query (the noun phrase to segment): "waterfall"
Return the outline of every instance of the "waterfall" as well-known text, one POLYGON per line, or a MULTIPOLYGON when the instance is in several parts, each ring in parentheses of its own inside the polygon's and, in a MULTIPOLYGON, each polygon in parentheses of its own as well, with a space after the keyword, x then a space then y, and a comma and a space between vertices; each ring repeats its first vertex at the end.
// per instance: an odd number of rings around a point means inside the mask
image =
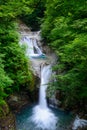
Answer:
POLYGON ((37 39, 35 38, 31 38, 33 37, 29 38, 30 37, 26 36, 22 39, 24 40, 21 40, 20 44, 21 44, 25 43, 27 47, 26 50, 26 56, 28 56, 30 58, 46 58, 45 54, 43 54, 41 50, 38 46, 37 43, 37 39), (35 54, 34 47, 36 51, 36 52, 35 54))
MULTIPOLYGON (((39 95, 39 103, 35 108, 34 106, 33 112, 33 116, 32 114, 31 120, 35 125, 35 130, 41 129, 42 130, 56 130, 57 117, 56 117, 52 111, 48 108, 46 98, 46 92, 47 86, 49 82, 49 80, 51 76, 52 71, 51 66, 52 65, 43 65, 42 63, 41 68, 41 81, 39 95)), ((27 48, 26 55, 30 57, 31 58, 44 58, 46 57, 45 54, 43 54, 41 50, 38 46, 37 44, 37 40, 34 38, 30 38, 25 36, 22 42, 26 43, 27 44, 27 48), (36 51, 36 52, 35 54, 34 47, 36 51)), ((38 60, 37 61, 38 63, 38 60)))
POLYGON ((39 101, 39 105, 36 106, 33 110, 33 114, 31 118, 32 122, 35 124, 37 129, 46 130, 56 130, 57 117, 56 117, 52 111, 48 108, 46 98, 46 93, 47 85, 49 81, 52 71, 51 69, 51 65, 47 65, 47 66, 42 67, 41 72, 41 83, 40 88, 39 101))
MULTIPOLYGON (((46 58, 45 54, 43 53, 42 52, 38 45, 38 40, 34 37, 30 37, 26 36, 23 38, 22 39, 20 43, 22 44, 25 43, 27 45, 26 54, 31 60, 32 62, 34 58, 38 58, 36 59, 42 58, 42 63, 40 64, 41 72, 40 76, 41 80, 39 94, 39 104, 33 108, 33 112, 31 118, 28 119, 31 120, 31 124, 33 121, 34 126, 35 124, 34 130, 56 130, 57 119, 58 119, 50 109, 48 108, 46 98, 46 90, 52 73, 52 70, 51 65, 48 65, 44 64, 44 58, 46 58)), ((38 61, 39 60, 35 61, 38 62, 38 61)))
POLYGON ((39 48, 37 44, 37 40, 35 39, 34 38, 33 44, 37 52, 37 54, 42 54, 42 52, 40 48, 39 48))
MULTIPOLYGON (((38 32, 31 32, 30 29, 27 33, 26 31, 24 27, 25 26, 22 26, 21 35, 22 33, 21 37, 20 42, 19 41, 20 46, 24 44, 26 45, 26 54, 29 59, 30 57, 31 64, 33 69, 32 70, 34 74, 38 76, 41 80, 39 94, 39 101, 38 105, 30 106, 30 105, 27 107, 23 109, 24 110, 19 112, 21 113, 17 113, 17 130, 70 130, 73 118, 71 112, 70 114, 58 109, 50 108, 47 106, 46 95, 46 90, 50 81, 50 79, 52 72, 52 67, 51 69, 52 64, 54 64, 57 59, 56 58, 53 52, 52 54, 51 52, 47 54, 47 59, 46 56, 39 47, 38 44, 39 42, 41 46, 40 39, 41 41, 40 33, 38 32), (50 65, 45 65, 49 63, 47 62, 50 62, 50 65), (41 58, 43 59, 40 59, 41 58)), ((77 116, 73 124, 72 130, 76 130, 80 127, 86 126, 87 124, 87 120, 81 119, 77 116)), ((54 97, 51 99, 54 100, 54 97)), ((27 29, 28 31, 28 28, 27 29)))
POLYGON ((40 93, 39 100, 39 104, 41 108, 47 108, 46 95, 47 84, 48 84, 50 76, 51 76, 51 71, 52 73, 51 67, 49 64, 48 66, 44 66, 41 70, 41 80, 40 93))
POLYGON ((32 39, 27 37, 24 37, 23 41, 24 39, 24 41, 27 45, 26 55, 29 56, 33 54, 34 54, 34 49, 32 39))
MULTIPOLYGON (((29 105, 28 107, 24 108, 21 112, 17 114, 17 130, 52 130, 70 130, 68 128, 72 119, 70 119, 71 117, 70 113, 69 115, 68 113, 66 118, 66 113, 57 109, 51 108, 48 107, 46 99, 46 90, 50 81, 51 81, 52 68, 51 67, 56 60, 55 54, 50 52, 50 54, 48 53, 47 57, 40 48, 39 45, 41 46, 40 40, 41 40, 40 36, 38 32, 32 32, 30 31, 26 32, 26 31, 23 27, 21 35, 20 44, 21 45, 25 44, 26 46, 26 54, 29 59, 30 59, 32 67, 31 68, 34 74, 38 76, 40 78, 39 97, 38 105, 33 104, 32 106, 29 105), (50 63, 49 64, 49 65, 46 64, 50 63)), ((74 124, 76 124, 75 122, 74 124)))

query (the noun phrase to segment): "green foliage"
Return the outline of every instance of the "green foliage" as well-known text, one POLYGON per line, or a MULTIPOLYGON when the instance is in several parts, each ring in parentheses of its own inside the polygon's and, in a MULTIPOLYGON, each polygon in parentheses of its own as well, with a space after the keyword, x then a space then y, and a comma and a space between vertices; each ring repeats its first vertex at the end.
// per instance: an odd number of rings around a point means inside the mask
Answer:
POLYGON ((13 1, 10 0, 6 1, 8 0, 4 0, 0 1, 0 18, 3 19, 3 17, 5 21, 6 20, 10 19, 15 18, 19 15, 23 13, 27 13, 31 12, 31 8, 29 8, 30 4, 30 1, 28 0, 22 0, 16 1, 18 0, 11 0, 13 1))
POLYGON ((87 1, 83 0, 75 1, 76 0, 71 1, 65 0, 51 0, 53 1, 47 0, 46 7, 45 16, 43 20, 42 29, 42 34, 43 38, 45 38, 50 46, 51 47, 54 49, 58 57, 58 61, 54 69, 57 73, 55 76, 55 83, 52 84, 51 89, 56 87, 56 89, 60 90, 63 94, 64 99, 63 100, 66 106, 70 106, 78 104, 84 105, 85 107, 87 96, 87 50, 87 10, 86 5, 87 7, 87 1))
POLYGON ((4 66, 2 58, 5 56, 1 54, 0 55, 0 116, 3 115, 3 110, 2 106, 5 105, 4 97, 5 98, 8 96, 6 92, 5 94, 5 90, 10 89, 10 87, 13 82, 10 78, 9 76, 8 78, 8 76, 4 70, 4 66))
POLYGON ((3 97, 6 97, 7 96, 5 92, 4 93, 4 89, 9 89, 9 87, 12 83, 13 82, 8 76, 4 70, 4 67, 2 59, 1 60, 2 55, 1 54, 0 61, 0 100, 1 98, 0 102, 0 104, 3 99, 3 97))
MULTIPOLYGON (((10 90, 13 91, 15 90, 15 91, 19 90, 20 86, 23 86, 27 84, 31 81, 32 77, 31 71, 28 68, 29 63, 28 62, 26 56, 25 58, 25 54, 21 47, 19 46, 18 42, 19 40, 17 32, 16 34, 17 28, 16 30, 15 25, 12 21, 12 24, 10 21, 10 26, 8 23, 5 30, 5 25, 4 27, 5 31, 3 31, 3 34, 6 34, 2 36, 0 40, 0 42, 2 42, 1 46, 2 50, 1 48, 1 53, 4 54, 4 69, 8 75, 13 81, 13 85, 14 87, 10 90)), ((9 92, 10 92, 9 88, 8 91, 9 92)))
POLYGON ((17 33, 18 31, 18 26, 16 22, 17 17, 22 14, 25 13, 29 13, 32 11, 30 7, 30 1, 26 0, 18 0, 20 1, 14 0, 4 0, 0 1, 0 114, 5 111, 3 110, 6 103, 5 101, 6 97, 13 93, 18 91, 22 89, 24 89, 28 87, 32 84, 32 77, 33 77, 32 73, 30 69, 30 65, 29 61, 25 56, 25 51, 20 47, 19 42, 19 34, 17 33))

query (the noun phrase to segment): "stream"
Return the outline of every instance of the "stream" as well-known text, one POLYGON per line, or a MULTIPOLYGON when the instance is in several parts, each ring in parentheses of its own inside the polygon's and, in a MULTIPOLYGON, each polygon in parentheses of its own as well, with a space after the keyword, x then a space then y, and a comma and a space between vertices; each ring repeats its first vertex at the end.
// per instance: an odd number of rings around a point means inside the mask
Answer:
POLYGON ((26 55, 30 60, 32 64, 32 69, 34 74, 38 76, 40 78, 40 82, 39 99, 38 104, 34 104, 27 106, 20 111, 21 112, 16 115, 16 124, 17 130, 71 130, 71 126, 74 119, 75 118, 71 112, 67 112, 47 105, 46 96, 46 91, 48 84, 50 81, 52 73, 52 66, 56 59, 54 54, 44 54, 42 49, 41 46, 39 30, 38 32, 32 32, 29 30, 28 30, 26 26, 22 26, 20 30, 21 36, 20 45, 21 45, 25 44, 27 49, 26 50, 26 55))

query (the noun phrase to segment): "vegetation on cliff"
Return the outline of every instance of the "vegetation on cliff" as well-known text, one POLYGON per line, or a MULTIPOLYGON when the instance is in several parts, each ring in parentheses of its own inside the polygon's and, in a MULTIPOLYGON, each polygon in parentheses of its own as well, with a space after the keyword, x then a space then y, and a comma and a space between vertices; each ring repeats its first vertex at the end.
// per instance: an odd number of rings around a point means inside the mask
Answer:
POLYGON ((19 38, 20 38, 17 32, 18 32, 18 26, 16 23, 17 16, 18 17, 23 13, 30 13, 31 11, 29 7, 31 1, 25 0, 21 0, 17 1, 13 0, 14 1, 8 0, 4 0, 0 1, 0 115, 4 115, 6 113, 2 113, 4 112, 3 104, 4 106, 6 103, 5 101, 6 97, 13 93, 30 86, 32 82, 32 73, 29 66, 30 66, 29 60, 25 57, 25 53, 23 49, 19 46, 19 38))
POLYGON ((47 0, 46 3, 46 7, 45 16, 43 20, 42 29, 42 35, 44 39, 45 39, 47 43, 56 53, 58 57, 58 60, 56 65, 54 68, 54 69, 56 72, 55 78, 55 82, 52 84, 51 89, 54 88, 52 89, 56 88, 56 90, 60 90, 62 92, 63 96, 62 100, 66 107, 72 108, 72 106, 76 107, 77 106, 81 106, 80 109, 84 111, 86 111, 87 88, 87 7, 87 1, 85 0, 81 1, 83 0, 76 1, 76 0, 71 1, 65 0, 51 0, 53 1, 47 0))

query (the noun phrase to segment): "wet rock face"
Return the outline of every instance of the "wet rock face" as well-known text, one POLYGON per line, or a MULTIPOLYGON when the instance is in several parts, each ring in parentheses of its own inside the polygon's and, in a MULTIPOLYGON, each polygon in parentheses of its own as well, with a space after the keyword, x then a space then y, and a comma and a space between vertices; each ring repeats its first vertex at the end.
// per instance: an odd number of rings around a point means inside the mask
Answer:
POLYGON ((20 111, 21 108, 27 104, 31 103, 29 99, 29 97, 27 93, 26 92, 22 92, 19 94, 15 94, 11 95, 8 99, 8 103, 12 111, 16 112, 15 113, 19 111, 20 111))
POLYGON ((56 94, 55 94, 53 95, 52 96, 52 97, 48 99, 48 104, 53 106, 57 108, 57 107, 61 107, 61 102, 59 98, 56 98, 56 94))

